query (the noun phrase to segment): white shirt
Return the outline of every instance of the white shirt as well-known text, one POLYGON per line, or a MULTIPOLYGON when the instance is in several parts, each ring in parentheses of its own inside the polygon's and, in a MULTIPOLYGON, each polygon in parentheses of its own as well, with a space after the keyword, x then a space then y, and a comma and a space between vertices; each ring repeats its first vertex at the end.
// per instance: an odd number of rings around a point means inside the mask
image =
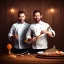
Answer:
MULTIPOLYGON (((32 37, 33 36, 39 36, 41 32, 41 30, 47 30, 48 26, 49 27, 51 28, 48 29, 49 32, 50 30, 53 34, 52 37, 56 36, 55 35, 55 31, 53 30, 52 29, 50 26, 50 25, 42 21, 41 21, 38 23, 31 24, 28 30, 26 35, 26 39, 28 39, 32 37), (32 36, 31 37, 31 35, 32 35, 32 36)), ((35 49, 47 49, 48 48, 47 43, 48 45, 47 39, 47 35, 46 34, 42 34, 42 38, 37 39, 35 43, 32 43, 32 48, 35 49)))
POLYGON ((30 46, 26 43, 24 41, 26 37, 26 33, 29 26, 30 25, 24 22, 25 23, 16 22, 18 23, 14 23, 12 26, 8 35, 8 36, 10 40, 10 37, 16 34, 18 35, 18 38, 15 39, 15 42, 14 47, 18 49, 24 49, 29 47, 30 46))

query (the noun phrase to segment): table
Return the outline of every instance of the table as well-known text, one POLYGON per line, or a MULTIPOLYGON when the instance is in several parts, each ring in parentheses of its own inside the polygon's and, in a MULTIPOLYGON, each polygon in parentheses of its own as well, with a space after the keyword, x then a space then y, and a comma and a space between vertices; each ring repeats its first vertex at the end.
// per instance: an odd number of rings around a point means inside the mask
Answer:
POLYGON ((0 64, 64 64, 64 58, 51 58, 53 57, 45 58, 39 58, 35 57, 38 55, 36 54, 31 54, 31 56, 27 55, 27 54, 23 56, 18 56, 15 58, 9 58, 9 55, 5 54, 0 54, 0 64))

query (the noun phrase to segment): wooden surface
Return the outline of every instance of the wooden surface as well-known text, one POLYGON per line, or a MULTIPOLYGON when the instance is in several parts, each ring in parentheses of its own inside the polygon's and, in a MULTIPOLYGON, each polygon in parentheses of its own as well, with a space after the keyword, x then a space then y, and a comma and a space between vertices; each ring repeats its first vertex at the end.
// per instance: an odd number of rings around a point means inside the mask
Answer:
POLYGON ((52 57, 48 58, 38 58, 37 59, 36 54, 32 54, 31 56, 26 55, 22 56, 18 56, 15 58, 10 58, 9 55, 5 54, 3 55, 1 55, 1 63, 0 64, 20 64, 18 63, 23 64, 64 64, 64 58, 60 58, 54 59, 52 57))

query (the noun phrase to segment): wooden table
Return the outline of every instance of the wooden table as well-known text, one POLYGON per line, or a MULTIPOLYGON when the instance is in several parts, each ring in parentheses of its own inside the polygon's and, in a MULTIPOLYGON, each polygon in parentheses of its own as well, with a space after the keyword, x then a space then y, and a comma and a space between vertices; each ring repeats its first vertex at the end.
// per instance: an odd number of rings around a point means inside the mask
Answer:
POLYGON ((36 54, 33 54, 30 56, 26 54, 27 55, 22 56, 18 55, 20 56, 16 56, 16 58, 10 58, 9 55, 5 54, 1 54, 0 57, 0 64, 64 64, 64 58, 51 58, 53 57, 45 58, 38 58, 37 59, 36 54))

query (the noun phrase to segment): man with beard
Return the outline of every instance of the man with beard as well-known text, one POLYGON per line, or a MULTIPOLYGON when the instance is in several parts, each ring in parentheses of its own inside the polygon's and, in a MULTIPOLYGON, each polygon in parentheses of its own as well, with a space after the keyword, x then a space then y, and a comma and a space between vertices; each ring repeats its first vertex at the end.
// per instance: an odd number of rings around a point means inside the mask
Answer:
POLYGON ((47 39, 47 35, 51 37, 54 37, 55 35, 55 31, 53 30, 52 29, 49 24, 44 22, 41 20, 42 16, 40 11, 39 10, 35 10, 33 13, 33 15, 35 22, 34 24, 31 24, 28 30, 26 36, 26 38, 29 44, 30 42, 32 45, 32 52, 35 53, 40 51, 44 51, 48 48, 47 43, 48 45, 47 39))
POLYGON ((29 50, 30 45, 24 42, 24 41, 26 37, 26 33, 29 26, 29 24, 25 22, 25 18, 26 18, 25 12, 21 11, 19 11, 18 14, 18 22, 13 24, 9 32, 8 36, 10 41, 13 41, 14 44, 13 49, 14 47, 13 52, 16 53, 21 53, 25 52, 29 50))

